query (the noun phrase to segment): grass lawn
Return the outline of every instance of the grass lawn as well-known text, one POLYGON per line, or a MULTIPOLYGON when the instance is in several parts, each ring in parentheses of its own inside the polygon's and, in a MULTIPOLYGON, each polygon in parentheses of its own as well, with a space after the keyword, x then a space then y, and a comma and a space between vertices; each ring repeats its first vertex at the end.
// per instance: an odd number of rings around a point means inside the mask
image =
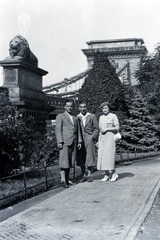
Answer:
MULTIPOLYGON (((2 209, 20 201, 24 200, 24 199, 32 197, 60 184, 60 172, 59 167, 58 165, 54 165, 46 168, 46 173, 44 168, 38 169, 32 171, 26 172, 26 181, 24 181, 24 174, 18 175, 13 175, 15 176, 8 179, 5 179, 0 181, 0 209, 2 209)), ((80 174, 80 168, 76 166, 75 173, 76 174, 74 174, 74 170, 71 170, 70 174, 70 178, 74 181, 74 175, 75 175, 76 179, 80 174)))

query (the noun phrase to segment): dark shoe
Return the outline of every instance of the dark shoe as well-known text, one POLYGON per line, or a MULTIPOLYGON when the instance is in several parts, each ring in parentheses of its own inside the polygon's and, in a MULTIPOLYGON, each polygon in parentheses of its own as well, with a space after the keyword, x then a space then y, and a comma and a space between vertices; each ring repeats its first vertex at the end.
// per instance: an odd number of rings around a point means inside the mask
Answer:
POLYGON ((93 171, 93 173, 98 171, 97 168, 94 168, 93 171))
POLYGON ((69 188, 69 185, 65 182, 61 182, 61 186, 65 188, 69 188))
POLYGON ((88 180, 84 177, 79 181, 82 183, 88 180))
POLYGON ((88 182, 93 182, 93 179, 92 178, 88 178, 87 181, 88 182))

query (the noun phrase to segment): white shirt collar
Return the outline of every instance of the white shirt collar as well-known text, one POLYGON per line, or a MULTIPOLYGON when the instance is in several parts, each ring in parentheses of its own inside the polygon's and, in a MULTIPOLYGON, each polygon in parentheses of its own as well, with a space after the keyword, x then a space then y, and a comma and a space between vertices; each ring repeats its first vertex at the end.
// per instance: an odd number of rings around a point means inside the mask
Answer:
POLYGON ((83 124, 85 127, 86 121, 87 116, 88 116, 92 115, 88 112, 87 111, 86 115, 84 115, 80 113, 78 116, 80 116, 82 119, 83 124))
POLYGON ((83 119, 86 118, 86 117, 92 115, 88 112, 87 111, 86 115, 84 115, 81 113, 77 116, 79 116, 83 118, 83 119))

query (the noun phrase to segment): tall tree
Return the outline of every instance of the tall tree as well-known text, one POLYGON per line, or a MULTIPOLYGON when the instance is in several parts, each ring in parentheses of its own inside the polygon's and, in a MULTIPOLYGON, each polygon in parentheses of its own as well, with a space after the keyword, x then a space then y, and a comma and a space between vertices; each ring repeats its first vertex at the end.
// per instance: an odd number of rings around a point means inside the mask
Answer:
POLYGON ((159 146, 159 128, 158 124, 153 116, 150 115, 147 106, 147 102, 144 97, 142 97, 141 93, 138 91, 135 96, 132 100, 132 103, 129 109, 130 117, 125 119, 121 129, 123 138, 119 144, 119 146, 126 150, 129 147, 132 151, 135 148, 143 150, 152 150, 157 149, 155 148, 159 146))
POLYGON ((100 115, 100 111, 99 107, 102 102, 105 101, 109 101, 111 105, 112 110, 117 111, 119 111, 119 116, 123 112, 127 112, 127 107, 125 99, 125 92, 124 87, 121 83, 115 71, 114 67, 113 67, 108 59, 108 56, 104 53, 99 53, 101 52, 97 53, 95 57, 93 66, 79 92, 79 101, 83 100, 87 101, 89 108, 89 110, 97 115, 100 115))
POLYGON ((148 106, 151 114, 157 115, 156 116, 159 121, 160 119, 160 46, 158 45, 155 49, 154 53, 151 54, 142 59, 142 61, 139 66, 139 67, 135 73, 135 75, 137 79, 139 84, 139 88, 143 95, 143 96, 147 97, 148 101, 148 106))

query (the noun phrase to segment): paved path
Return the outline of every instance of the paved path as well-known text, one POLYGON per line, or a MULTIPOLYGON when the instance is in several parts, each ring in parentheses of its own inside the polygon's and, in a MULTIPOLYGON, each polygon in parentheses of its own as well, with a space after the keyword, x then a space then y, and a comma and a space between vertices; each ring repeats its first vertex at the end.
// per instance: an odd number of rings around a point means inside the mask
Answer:
POLYGON ((104 172, 96 172, 94 176, 94 181, 90 183, 87 182, 78 184, 54 196, 49 198, 22 212, 0 223, 0 240, 33 240, 116 240, 130 240, 134 239, 140 226, 150 209, 160 186, 160 159, 156 158, 149 161, 140 161, 127 166, 118 167, 117 170, 120 179, 116 182, 100 182, 104 172))

